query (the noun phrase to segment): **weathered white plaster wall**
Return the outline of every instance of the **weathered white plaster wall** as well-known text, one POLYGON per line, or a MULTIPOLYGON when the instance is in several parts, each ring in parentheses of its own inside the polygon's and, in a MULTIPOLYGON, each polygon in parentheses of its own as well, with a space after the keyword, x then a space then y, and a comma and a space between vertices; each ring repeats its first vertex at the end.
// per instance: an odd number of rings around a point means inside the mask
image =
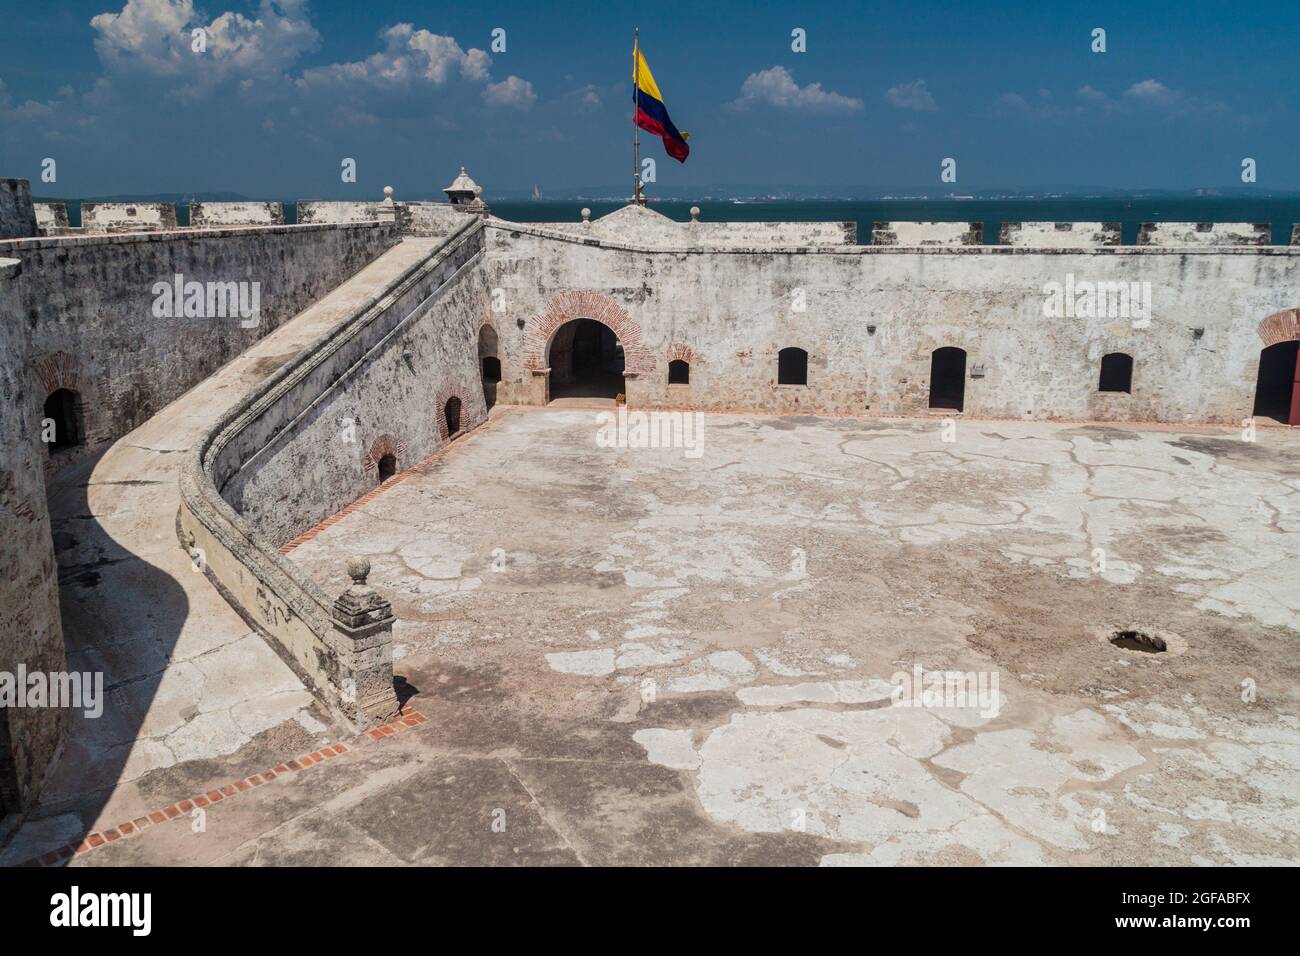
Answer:
POLYGON ((65 203, 47 203, 39 202, 34 204, 37 229, 37 235, 55 235, 70 229, 67 207, 65 203))
POLYGON ((296 205, 298 224, 333 224, 353 222, 378 222, 378 211, 379 203, 375 201, 323 201, 301 200, 296 205))
POLYGON ((1171 247, 1257 245, 1268 245, 1270 241, 1270 226, 1266 224, 1236 223, 1219 223, 1164 222, 1160 223, 1144 223, 1139 226, 1138 244, 1171 247))
POLYGON ((1085 251, 976 247, 925 250, 855 247, 840 251, 758 250, 738 252, 692 250, 631 251, 535 235, 520 225, 489 228, 488 283, 502 291, 506 307, 498 322, 503 368, 501 401, 535 401, 531 373, 522 367, 528 329, 563 290, 590 290, 611 296, 635 326, 656 367, 627 387, 633 404, 869 414, 926 413, 932 350, 955 345, 968 351, 965 413, 991 417, 1236 422, 1251 415, 1261 341, 1255 328, 1264 317, 1296 303, 1300 256, 1285 249, 1166 250, 1114 247, 1085 251), (1045 283, 1065 283, 1071 273, 1076 281, 1149 283, 1153 311, 1149 328, 1134 327, 1132 319, 1044 317, 1045 283), (1135 358, 1133 394, 1097 392, 1100 356, 1120 350, 1135 358), (809 352, 809 385, 775 387, 778 349, 801 346, 809 352), (667 361, 674 345, 692 353, 690 388, 667 387, 667 361), (794 311, 799 289, 807 310, 794 311))
POLYGON ((107 232, 169 230, 178 227, 175 204, 153 202, 125 203, 85 202, 80 205, 81 228, 88 232, 107 232))
POLYGON ((1087 248, 1099 246, 1117 246, 1121 244, 1122 232, 1121 223, 1083 222, 1002 222, 999 241, 1001 245, 1031 248, 1087 248))
POLYGON ((873 224, 872 244, 898 246, 948 246, 977 245, 982 242, 983 226, 980 222, 900 222, 878 222, 873 224))
POLYGON ((716 222, 710 221, 678 222, 646 207, 629 205, 587 223, 575 222, 540 224, 543 228, 582 238, 593 238, 614 242, 627 241, 632 238, 641 243, 672 246, 742 248, 761 246, 825 246, 850 245, 856 242, 856 222, 716 222))
POLYGON ((247 225, 281 225, 285 223, 285 213, 283 203, 278 201, 233 201, 229 202, 194 202, 189 204, 189 225, 196 228, 247 225))

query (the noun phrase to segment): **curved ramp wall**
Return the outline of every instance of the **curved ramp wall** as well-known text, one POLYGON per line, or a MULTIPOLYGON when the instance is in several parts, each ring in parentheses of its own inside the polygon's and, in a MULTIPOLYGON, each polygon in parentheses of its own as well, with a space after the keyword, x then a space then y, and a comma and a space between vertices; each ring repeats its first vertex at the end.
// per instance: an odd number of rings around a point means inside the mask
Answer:
POLYGON ((462 429, 472 428, 487 418, 476 358, 478 331, 489 302, 482 274, 483 226, 476 218, 469 221, 425 259, 394 281, 363 309, 289 363, 219 421, 191 453, 181 481, 180 535, 212 580, 335 712, 360 725, 389 716, 397 707, 392 684, 390 617, 385 608, 342 627, 339 605, 277 549, 370 490, 378 483, 370 453, 378 444, 397 449, 400 470, 435 452, 448 438, 440 426, 444 397, 460 397, 462 429))
POLYGON ((502 362, 501 401, 545 403, 544 341, 571 302, 603 302, 626 349, 635 342, 638 374, 626 381, 629 405, 903 416, 928 414, 931 353, 953 345, 967 351, 964 413, 973 417, 1237 423, 1252 414, 1262 340, 1257 329, 1264 317, 1296 305, 1300 249, 1291 247, 1037 249, 969 246, 927 249, 878 246, 749 249, 641 246, 573 236, 523 224, 489 222, 489 281, 503 291, 509 309, 498 324, 502 362), (1052 285, 1082 291, 1085 283, 1106 283, 1149 292, 1150 322, 1113 315, 1045 316, 1052 285), (1101 356, 1125 352, 1134 357, 1132 392, 1100 392, 1098 379, 1101 356), (777 385, 777 353, 787 346, 808 351, 808 385, 777 385), (681 356, 690 362, 689 385, 668 385, 668 362, 681 356))

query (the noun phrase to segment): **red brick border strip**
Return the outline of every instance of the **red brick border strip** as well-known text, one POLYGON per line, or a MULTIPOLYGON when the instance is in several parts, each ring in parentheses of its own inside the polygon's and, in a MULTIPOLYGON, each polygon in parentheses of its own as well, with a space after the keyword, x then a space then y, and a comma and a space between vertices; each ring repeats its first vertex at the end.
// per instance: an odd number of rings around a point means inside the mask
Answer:
POLYGON ((381 740, 416 727, 428 721, 424 715, 408 706, 393 721, 355 737, 351 744, 336 743, 279 764, 272 768, 167 806, 105 830, 93 832, 82 838, 17 865, 21 867, 54 866, 108 844, 136 836, 148 829, 185 816, 195 809, 207 808, 251 791, 287 774, 299 772, 325 761, 351 752, 353 746, 368 739, 381 740))

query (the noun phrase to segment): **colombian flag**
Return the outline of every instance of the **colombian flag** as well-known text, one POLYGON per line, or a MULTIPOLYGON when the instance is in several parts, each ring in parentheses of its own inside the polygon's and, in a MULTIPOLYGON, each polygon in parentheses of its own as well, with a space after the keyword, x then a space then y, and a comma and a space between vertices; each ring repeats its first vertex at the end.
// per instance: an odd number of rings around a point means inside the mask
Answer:
POLYGON ((638 47, 634 57, 634 81, 635 123, 642 129, 661 137, 668 154, 684 164, 689 154, 688 133, 679 132, 669 117, 661 94, 644 57, 638 47))

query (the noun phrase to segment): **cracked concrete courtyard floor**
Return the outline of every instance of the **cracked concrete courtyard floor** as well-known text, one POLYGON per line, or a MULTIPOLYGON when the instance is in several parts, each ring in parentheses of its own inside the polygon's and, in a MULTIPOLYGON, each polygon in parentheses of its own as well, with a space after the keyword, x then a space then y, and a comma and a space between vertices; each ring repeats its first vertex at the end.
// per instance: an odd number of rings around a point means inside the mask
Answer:
MULTIPOLYGON (((105 847, 75 862, 767 864, 1294 864, 1300 860, 1300 722, 1295 645, 1300 634, 1300 450, 1293 432, 1263 429, 1252 444, 1228 429, 1145 430, 1118 426, 959 421, 949 443, 937 422, 705 415, 699 458, 678 449, 600 448, 592 409, 499 409, 490 423, 291 553, 331 594, 340 591, 346 557, 368 555, 373 584, 394 601, 397 675, 428 724, 212 809, 203 834, 179 824, 105 847), (997 677, 997 707, 893 707, 893 675, 919 668, 997 677), (1134 624, 1168 637, 1165 653, 1117 648, 1107 637, 1134 624)), ((267 742, 223 761, 219 770, 265 761, 267 742)), ((213 777, 213 761, 195 761, 194 779, 213 777)))

